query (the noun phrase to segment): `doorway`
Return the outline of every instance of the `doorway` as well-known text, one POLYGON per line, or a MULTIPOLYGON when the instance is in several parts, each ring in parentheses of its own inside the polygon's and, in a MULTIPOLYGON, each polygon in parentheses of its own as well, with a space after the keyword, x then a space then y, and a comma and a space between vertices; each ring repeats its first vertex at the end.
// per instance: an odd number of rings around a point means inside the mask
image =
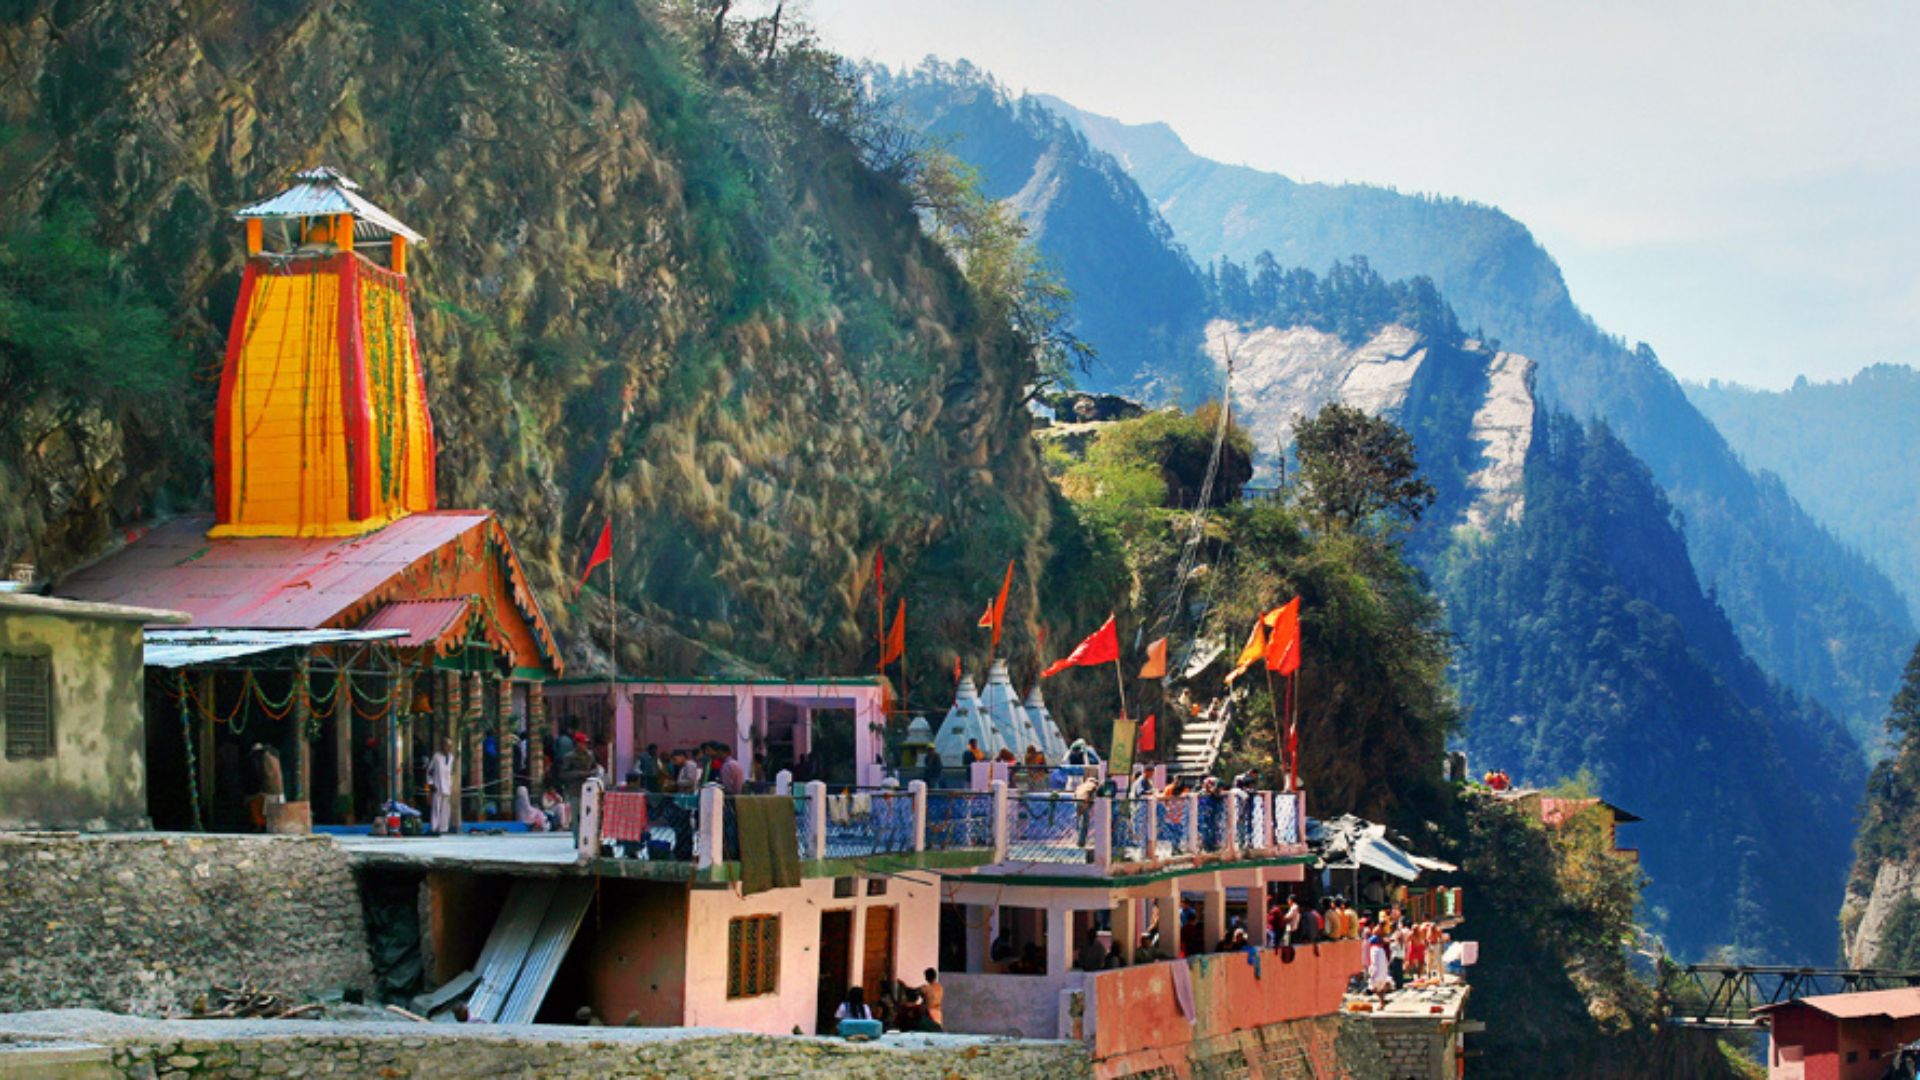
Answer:
POLYGON ((895 962, 895 906, 873 906, 866 909, 865 933, 863 955, 863 987, 867 1002, 878 1000, 880 980, 893 978, 895 962))
POLYGON ((831 1034, 834 1030, 834 1015, 849 987, 851 974, 853 910, 848 909, 822 911, 820 919, 819 952, 815 1034, 831 1034))

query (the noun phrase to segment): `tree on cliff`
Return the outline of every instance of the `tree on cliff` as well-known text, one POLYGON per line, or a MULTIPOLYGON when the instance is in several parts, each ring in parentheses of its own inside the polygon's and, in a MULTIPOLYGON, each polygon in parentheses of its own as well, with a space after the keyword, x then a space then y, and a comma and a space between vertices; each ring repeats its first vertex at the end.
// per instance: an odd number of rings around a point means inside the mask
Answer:
POLYGON ((1436 497, 1434 486, 1421 474, 1412 438, 1391 420, 1372 416, 1361 410, 1335 402, 1299 425, 1295 434, 1299 469, 1297 492, 1300 503, 1319 524, 1345 530, 1380 520, 1417 522, 1436 497))

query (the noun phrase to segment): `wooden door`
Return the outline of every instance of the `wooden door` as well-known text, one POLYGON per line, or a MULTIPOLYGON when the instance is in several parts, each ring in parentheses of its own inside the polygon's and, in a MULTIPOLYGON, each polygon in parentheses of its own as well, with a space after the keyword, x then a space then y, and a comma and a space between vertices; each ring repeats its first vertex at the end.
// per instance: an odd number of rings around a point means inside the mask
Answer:
POLYGON ((851 973, 853 911, 848 909, 822 911, 820 920, 819 967, 817 979, 816 1034, 831 1034, 835 1028, 834 1014, 849 988, 851 973))
POLYGON ((876 906, 867 908, 863 954, 862 983, 868 1002, 876 1001, 880 980, 893 978, 895 958, 895 906, 876 906))

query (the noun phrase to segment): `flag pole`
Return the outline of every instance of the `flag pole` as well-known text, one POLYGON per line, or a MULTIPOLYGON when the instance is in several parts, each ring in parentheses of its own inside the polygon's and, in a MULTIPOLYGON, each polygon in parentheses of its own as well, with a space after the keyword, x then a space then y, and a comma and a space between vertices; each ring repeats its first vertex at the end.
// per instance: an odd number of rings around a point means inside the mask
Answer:
POLYGON ((1272 669, 1263 663, 1265 669, 1270 701, 1274 716, 1276 745, 1275 750, 1276 762, 1279 778, 1284 779, 1287 774, 1287 764, 1284 739, 1285 731, 1281 701, 1275 689, 1272 677, 1272 669))
MULTIPOLYGON (((605 736, 609 742, 608 772, 611 776, 618 765, 613 759, 617 754, 619 720, 618 715, 618 687, 617 592, 617 560, 614 556, 617 548, 617 537, 613 535, 610 516, 608 529, 609 537, 608 579, 609 659, 609 709, 608 726, 605 736)), ((610 499, 609 508, 611 514, 614 505, 610 499)))

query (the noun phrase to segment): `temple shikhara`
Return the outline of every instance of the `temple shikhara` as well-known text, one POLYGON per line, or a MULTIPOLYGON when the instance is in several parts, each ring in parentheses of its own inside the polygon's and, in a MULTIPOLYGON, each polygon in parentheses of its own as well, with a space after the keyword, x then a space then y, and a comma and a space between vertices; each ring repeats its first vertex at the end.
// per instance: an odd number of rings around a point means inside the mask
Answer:
POLYGON ((186 627, 151 628, 146 638, 150 716, 184 716, 185 725, 150 724, 147 743, 153 821, 165 827, 237 828, 291 812, 321 823, 365 822, 390 801, 419 801, 419 761, 444 739, 454 739, 463 815, 474 818, 512 801, 499 756, 524 717, 540 714, 542 683, 563 673, 558 648, 499 520, 489 511, 438 508, 433 426, 410 306, 406 254, 425 238, 359 194, 357 183, 325 166, 300 173, 287 190, 238 210, 248 253, 221 370, 214 429, 214 514, 160 522, 58 584, 56 594, 74 600, 179 611, 190 617, 186 627), (260 778, 260 760, 270 752, 284 769, 278 792, 260 778))

